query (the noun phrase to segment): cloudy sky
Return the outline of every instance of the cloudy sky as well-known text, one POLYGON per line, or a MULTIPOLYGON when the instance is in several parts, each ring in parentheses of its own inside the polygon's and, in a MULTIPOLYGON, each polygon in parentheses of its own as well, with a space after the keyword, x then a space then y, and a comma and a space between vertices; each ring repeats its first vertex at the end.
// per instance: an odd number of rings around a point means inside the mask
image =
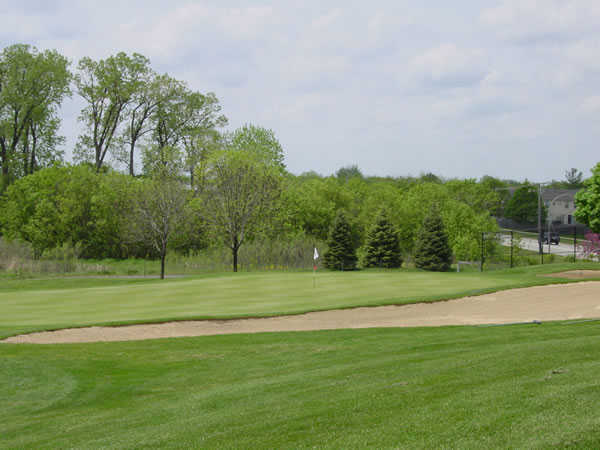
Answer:
MULTIPOLYGON (((0 44, 29 43, 41 49, 56 49, 76 63, 83 55, 101 59, 119 51, 140 53, 150 58, 153 68, 188 82, 193 89, 217 94, 232 128, 249 122, 273 129, 285 149, 287 167, 295 173, 313 170, 323 174, 334 173, 339 167, 356 164, 368 175, 415 175, 431 172, 448 177, 480 177, 485 174, 506 178, 540 181, 563 178, 565 169, 576 167, 587 173, 600 159, 598 148, 600 133, 600 2, 596 0, 501 0, 357 1, 197 1, 119 0, 90 1, 0 0, 0 44)), ((80 129, 76 118, 83 103, 75 96, 63 106, 63 131, 71 148, 80 129)))

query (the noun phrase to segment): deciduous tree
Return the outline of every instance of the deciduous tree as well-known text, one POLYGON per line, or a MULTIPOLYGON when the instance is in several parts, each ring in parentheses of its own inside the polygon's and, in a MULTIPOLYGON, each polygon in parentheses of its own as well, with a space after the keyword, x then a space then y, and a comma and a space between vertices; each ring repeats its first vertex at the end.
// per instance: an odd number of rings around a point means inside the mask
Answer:
POLYGON ((600 162, 592 170, 592 176, 584 182, 584 188, 575 195, 576 209, 574 214, 578 222, 588 225, 595 233, 600 233, 600 162))
POLYGON ((209 131, 227 124, 227 118, 220 113, 221 107, 217 98, 213 93, 203 94, 189 90, 184 83, 173 81, 169 88, 171 92, 166 101, 160 103, 152 117, 153 127, 153 133, 152 138, 156 145, 160 147, 180 145, 185 137, 190 135, 209 131))
POLYGON ((123 130, 121 139, 123 143, 127 148, 119 158, 125 163, 131 176, 135 176, 135 154, 139 140, 148 135, 153 131, 152 124, 152 117, 160 106, 166 102, 171 101, 177 93, 176 87, 178 83, 167 75, 158 75, 153 71, 148 68, 141 73, 141 82, 139 88, 133 92, 132 98, 124 112, 124 118, 125 126, 123 130))
POLYGON ((575 168, 570 169, 565 171, 565 187, 569 189, 578 189, 583 187, 583 176, 582 172, 575 168))
POLYGON ((18 177, 29 174, 40 165, 45 165, 48 161, 60 156, 59 152, 49 150, 49 145, 55 146, 62 142, 57 133, 59 121, 56 111, 65 97, 71 94, 69 86, 71 78, 68 59, 53 50, 39 51, 34 47, 22 44, 17 44, 5 48, 0 55, 0 190, 18 177))
POLYGON ((205 175, 205 187, 202 192, 202 198, 206 217, 223 237, 232 252, 233 271, 238 272, 238 251, 247 238, 261 226, 272 214, 271 210, 280 193, 281 177, 278 167, 267 164, 257 154, 233 148, 229 148, 215 153, 212 157, 205 175))
MULTIPOLYGON (((536 187, 532 185, 528 185, 517 189, 506 205, 504 213, 506 217, 522 223, 536 223, 538 216, 538 191, 536 187)), ((542 203, 542 222, 544 222, 547 215, 547 208, 542 203)))
POLYGON ((75 152, 77 160, 93 162, 98 172, 102 168, 109 151, 117 149, 120 145, 118 129, 124 119, 127 108, 147 87, 149 68, 149 59, 139 54, 135 53, 131 56, 122 52, 103 60, 95 61, 88 57, 81 58, 78 65, 78 72, 75 77, 75 85, 78 93, 88 105, 81 111, 80 120, 86 129, 79 139, 75 152))
POLYGON ((135 232, 134 236, 152 246, 160 256, 161 264, 160 278, 164 280, 166 257, 169 244, 175 230, 184 219, 184 210, 187 194, 181 182, 167 174, 158 172, 151 178, 144 180, 138 193, 135 208, 134 222, 130 228, 135 232))
POLYGON ((283 172, 285 168, 283 150, 273 131, 262 127, 250 124, 246 124, 225 136, 227 144, 230 148, 254 153, 267 164, 277 167, 283 172))

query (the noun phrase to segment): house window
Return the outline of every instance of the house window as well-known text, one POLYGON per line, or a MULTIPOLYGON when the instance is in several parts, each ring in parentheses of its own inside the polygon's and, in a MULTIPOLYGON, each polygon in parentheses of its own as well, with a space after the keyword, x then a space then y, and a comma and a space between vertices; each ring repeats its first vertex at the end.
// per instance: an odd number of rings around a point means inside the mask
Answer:
POLYGON ((567 218, 567 222, 568 224, 572 224, 572 215, 568 215, 567 218))

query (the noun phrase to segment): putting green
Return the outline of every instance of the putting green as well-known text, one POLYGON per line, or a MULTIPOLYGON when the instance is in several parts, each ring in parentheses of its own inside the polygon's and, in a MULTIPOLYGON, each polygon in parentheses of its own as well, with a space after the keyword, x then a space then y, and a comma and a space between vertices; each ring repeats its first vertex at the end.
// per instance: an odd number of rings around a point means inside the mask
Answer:
POLYGON ((431 273, 412 271, 374 271, 335 273, 324 272, 317 275, 314 289, 312 273, 283 273, 229 274, 204 278, 133 283, 118 283, 113 286, 79 287, 83 280, 64 280, 50 288, 24 284, 21 289, 0 292, 0 333, 6 336, 8 329, 45 329, 96 324, 109 324, 207 318, 257 317, 363 306, 398 304, 453 298, 509 288, 551 283, 554 279, 537 277, 534 270, 523 270, 486 273, 431 273))

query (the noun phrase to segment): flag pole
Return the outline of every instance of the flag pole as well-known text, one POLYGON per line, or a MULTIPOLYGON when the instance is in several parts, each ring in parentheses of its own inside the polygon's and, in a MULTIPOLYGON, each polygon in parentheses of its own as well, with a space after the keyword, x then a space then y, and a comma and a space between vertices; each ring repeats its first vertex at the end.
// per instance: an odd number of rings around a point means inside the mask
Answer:
POLYGON ((317 260, 319 257, 318 251, 317 251, 316 247, 314 247, 313 260, 313 289, 316 288, 316 276, 317 264, 317 260))

